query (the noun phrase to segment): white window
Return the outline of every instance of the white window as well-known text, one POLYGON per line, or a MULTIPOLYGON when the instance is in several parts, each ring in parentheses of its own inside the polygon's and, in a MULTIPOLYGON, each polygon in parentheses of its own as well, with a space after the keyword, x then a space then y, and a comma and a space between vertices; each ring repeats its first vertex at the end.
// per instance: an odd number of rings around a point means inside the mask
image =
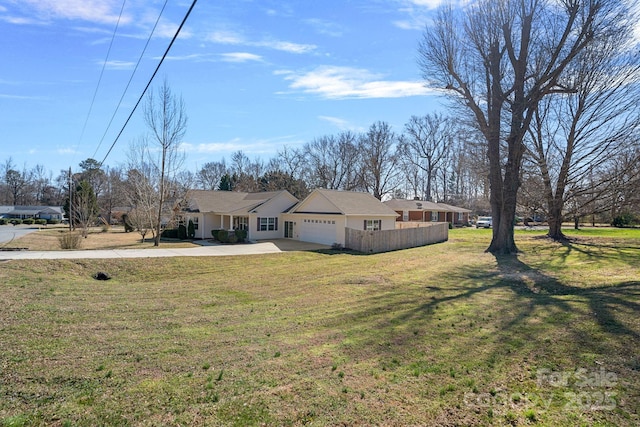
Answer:
POLYGON ((431 221, 433 221, 437 222, 439 218, 438 213, 437 211, 432 211, 431 214, 431 221))
POLYGON ((365 220, 364 223, 364 229, 367 231, 376 231, 381 230, 381 223, 382 221, 378 219, 379 220, 365 220))
POLYGON ((196 217, 192 218, 192 220, 194 225, 194 229, 197 230, 198 230, 199 226, 199 217, 196 217))
POLYGON ((464 217, 463 212, 458 212, 458 219, 459 221, 463 221, 464 219, 464 217))

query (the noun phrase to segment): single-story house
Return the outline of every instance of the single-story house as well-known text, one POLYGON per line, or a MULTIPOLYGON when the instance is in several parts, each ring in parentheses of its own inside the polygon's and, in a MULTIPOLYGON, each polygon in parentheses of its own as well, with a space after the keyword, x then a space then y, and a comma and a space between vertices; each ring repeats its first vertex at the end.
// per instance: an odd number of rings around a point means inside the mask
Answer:
POLYGON ((252 240, 279 238, 283 236, 282 214, 298 203, 298 199, 285 190, 280 191, 253 193, 225 191, 195 190, 189 190, 182 211, 186 220, 190 219, 194 222, 196 238, 207 239, 212 237, 211 230, 230 230, 241 229, 247 231, 247 239, 252 240))
POLYGON ((3 213, 4 218, 11 218, 24 219, 28 218, 54 220, 62 220, 64 215, 63 208, 58 206, 14 206, 13 209, 3 213))
POLYGON ((320 189, 316 189, 302 201, 296 205, 283 215, 285 223, 285 233, 283 237, 309 242, 313 242, 328 245, 336 243, 345 245, 345 229, 349 228, 361 230, 391 230, 395 229, 396 212, 368 193, 320 189))
POLYGON ((442 203, 437 203, 429 201, 396 199, 392 199, 384 202, 385 205, 397 212, 398 216, 397 221, 406 222, 448 222, 454 225, 459 225, 468 224, 471 210, 442 203))
POLYGON ((191 219, 194 223, 197 238, 211 238, 211 231, 219 229, 247 229, 247 239, 252 240, 286 238, 328 245, 345 243, 345 227, 363 230, 394 230, 397 213, 368 193, 316 189, 301 202, 286 190, 271 192, 249 193, 222 191, 190 190, 182 208, 182 214, 186 220, 191 219))

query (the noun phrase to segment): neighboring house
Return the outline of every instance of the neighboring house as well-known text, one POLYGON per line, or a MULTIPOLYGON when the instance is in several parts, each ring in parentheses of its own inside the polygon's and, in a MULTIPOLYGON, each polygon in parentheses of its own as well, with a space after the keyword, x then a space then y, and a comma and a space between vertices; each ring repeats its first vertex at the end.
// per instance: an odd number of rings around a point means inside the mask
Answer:
POLYGON ((285 224, 284 237, 309 242, 313 242, 328 245, 336 243, 345 245, 345 228, 351 228, 361 230, 394 230, 397 213, 368 193, 331 190, 316 189, 302 201, 287 212, 283 217, 285 224))
POLYGON ((363 230, 395 230, 396 213, 370 194, 366 193, 316 189, 301 202, 286 190, 273 192, 248 193, 221 191, 193 190, 189 191, 182 209, 184 220, 193 220, 196 230, 196 238, 211 239, 211 231, 219 229, 247 229, 249 240, 286 238, 328 245, 345 243, 345 227, 363 230))
POLYGON ((468 224, 471 210, 442 203, 436 203, 428 201, 396 199, 391 199, 383 203, 399 214, 397 221, 406 222, 448 222, 454 225, 461 225, 468 224))
POLYGON ((437 205, 448 208, 450 212, 447 217, 447 221, 455 225, 469 225, 470 215, 472 211, 468 209, 450 205, 442 203, 437 203, 437 205))
POLYGON ((190 219, 194 222, 196 238, 207 239, 212 237, 211 231, 223 229, 228 230, 242 229, 247 231, 247 239, 252 240, 279 238, 283 237, 283 231, 282 214, 296 204, 299 200, 285 190, 272 192, 249 193, 226 191, 190 190, 187 195, 185 205, 182 210, 185 221, 190 219))
POLYGON ((28 218, 54 220, 62 220, 64 215, 63 208, 56 206, 16 206, 1 215, 6 218, 13 218, 24 219, 28 218))

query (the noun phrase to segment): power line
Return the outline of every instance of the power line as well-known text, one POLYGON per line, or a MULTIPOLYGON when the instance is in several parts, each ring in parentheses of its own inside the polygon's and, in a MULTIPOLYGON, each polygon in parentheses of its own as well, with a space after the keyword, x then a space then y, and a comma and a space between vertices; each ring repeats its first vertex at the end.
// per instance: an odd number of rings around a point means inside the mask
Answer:
POLYGON ((127 125, 143 98, 151 84, 164 60, 168 54, 173 44, 177 38, 181 30, 198 0, 193 0, 193 1, 176 32, 153 73, 129 115, 105 156, 100 163, 100 167, 107 158, 122 134, 127 125))
POLYGON ((92 157, 94 158, 99 150, 110 128, 119 109, 138 68, 145 53, 150 43, 152 37, 164 11, 169 0, 165 0, 164 4, 153 27, 151 31, 144 47, 132 72, 128 82, 113 113, 113 114, 92 157))
POLYGON ((127 0, 123 0, 121 8, 111 39, 106 56, 105 60, 102 67, 101 71, 90 105, 88 112, 83 125, 80 137, 76 146, 76 149, 80 144, 84 136, 86 129, 95 101, 104 73, 110 54, 114 41, 122 16, 125 6, 127 0))

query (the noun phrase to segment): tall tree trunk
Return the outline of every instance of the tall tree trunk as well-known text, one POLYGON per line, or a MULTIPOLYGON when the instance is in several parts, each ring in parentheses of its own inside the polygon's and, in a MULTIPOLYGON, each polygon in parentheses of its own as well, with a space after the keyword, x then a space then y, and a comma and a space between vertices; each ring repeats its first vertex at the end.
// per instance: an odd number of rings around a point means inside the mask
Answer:
POLYGON ((566 238, 562 231, 562 207, 557 203, 552 201, 549 204, 548 221, 549 229, 547 236, 555 240, 562 240, 566 238))

